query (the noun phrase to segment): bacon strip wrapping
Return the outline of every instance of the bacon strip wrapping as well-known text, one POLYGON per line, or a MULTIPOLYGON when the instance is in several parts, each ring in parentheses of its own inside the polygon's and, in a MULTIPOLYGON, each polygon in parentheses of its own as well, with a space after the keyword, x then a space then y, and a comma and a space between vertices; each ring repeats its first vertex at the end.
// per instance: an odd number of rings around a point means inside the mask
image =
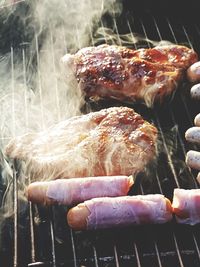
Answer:
POLYGON ((104 176, 100 177, 87 177, 83 178, 61 179, 52 181, 44 182, 35 182, 30 184, 27 189, 28 195, 28 199, 34 203, 51 204, 57 203, 61 204, 70 205, 76 204, 92 198, 98 197, 102 197, 107 196, 114 197, 127 195, 130 188, 134 182, 132 176, 104 176))
POLYGON ((100 229, 114 227, 122 227, 130 225, 151 224, 158 224, 165 223, 171 220, 172 218, 171 202, 161 194, 152 194, 148 195, 126 196, 112 198, 110 197, 100 198, 96 198, 86 201, 71 209, 68 214, 68 222, 70 226, 76 230, 76 225, 80 230, 80 224, 88 230, 93 229, 100 229), (86 215, 85 209, 89 210, 86 215), (81 223, 77 224, 77 220, 81 223), (86 224, 82 222, 86 220, 86 224))
POLYGON ((183 224, 196 225, 194 224, 200 223, 200 189, 181 189, 177 188, 173 190, 175 191, 174 192, 172 204, 173 211, 177 222, 183 224))

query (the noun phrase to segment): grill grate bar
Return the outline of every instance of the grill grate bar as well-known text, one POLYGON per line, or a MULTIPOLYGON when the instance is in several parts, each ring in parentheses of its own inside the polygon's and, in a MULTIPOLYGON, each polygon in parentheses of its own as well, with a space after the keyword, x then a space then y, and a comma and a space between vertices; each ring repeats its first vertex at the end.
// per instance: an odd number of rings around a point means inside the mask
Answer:
POLYGON ((122 44, 119 34, 118 28, 116 23, 116 19, 114 17, 113 21, 114 23, 114 27, 116 31, 117 35, 117 37, 119 45, 123 45, 122 44))
POLYGON ((92 47, 93 46, 95 45, 94 38, 93 36, 91 27, 89 27, 90 35, 90 39, 92 43, 92 47))
POLYGON ((175 238, 175 234, 173 232, 173 237, 176 249, 177 253, 177 254, 179 261, 181 267, 185 267, 184 266, 181 256, 181 252, 180 252, 176 237, 175 238))
POLYGON ((193 236, 193 238, 196 250, 199 260, 200 262, 200 251, 199 247, 197 243, 196 236, 195 238, 194 234, 192 234, 193 236))
POLYGON ((70 227, 70 234, 72 246, 73 254, 74 267, 78 267, 77 262, 76 256, 75 245, 73 234, 73 231, 70 227))
MULTIPOLYGON (((23 70, 23 74, 24 84, 25 88, 27 87, 26 66, 26 57, 24 47, 22 50, 22 54, 23 70)), ((27 91, 26 89, 23 91, 25 91, 24 95, 25 109, 25 123, 27 130, 28 128, 28 110, 27 95, 27 91)))
POLYGON ((13 209, 14 213, 14 245, 13 266, 16 267, 17 267, 18 263, 18 191, 17 176, 15 167, 15 163, 14 161, 12 165, 13 171, 13 185, 14 201, 14 205, 13 209))
POLYGON ((78 26, 76 23, 75 26, 76 35, 74 35, 74 39, 76 36, 76 42, 74 42, 78 44, 78 49, 81 49, 81 44, 78 30, 78 26))
POLYGON ((97 252, 95 246, 93 246, 93 250, 94 256, 95 267, 96 267, 100 266, 98 265, 98 261, 97 252))
POLYGON ((192 118, 188 109, 188 107, 185 100, 183 95, 181 95, 181 99, 183 104, 183 106, 186 112, 188 120, 189 120, 191 127, 193 124, 193 118, 192 118))
POLYGON ((50 220, 50 230, 51 238, 51 242, 52 250, 51 248, 52 256, 52 267, 56 267, 56 260, 55 245, 55 239, 53 226, 53 222, 54 221, 50 220))
POLYGON ((14 73, 14 51, 12 45, 11 47, 11 52, 10 50, 11 54, 11 80, 12 96, 12 125, 13 129, 12 129, 13 131, 12 136, 15 136, 16 129, 15 128, 15 91, 14 78, 15 80, 14 73))
POLYGON ((158 185, 160 193, 163 194, 162 186, 161 185, 159 177, 157 171, 156 174, 156 178, 158 185))
POLYGON ((136 39, 133 34, 130 24, 129 20, 127 20, 127 23, 131 37, 133 41, 134 46, 135 50, 136 48, 137 50, 136 39))
POLYGON ((156 30, 157 33, 160 41, 164 40, 163 39, 160 31, 156 20, 155 17, 152 17, 156 30))
POLYGON ((148 40, 149 39, 144 25, 142 21, 143 20, 140 20, 140 24, 141 24, 144 35, 147 41, 147 44, 148 48, 151 48, 151 46, 148 40))
POLYGON ((156 242, 154 243, 155 247, 156 254, 158 261, 158 263, 159 267, 162 267, 162 265, 160 257, 157 243, 156 242))
POLYGON ((57 77, 55 61, 55 56, 53 40, 52 27, 50 27, 50 42, 52 59, 53 67, 53 73, 55 81, 55 85, 56 101, 56 105, 57 113, 56 111, 58 121, 60 121, 61 117, 61 113, 60 109, 59 100, 58 85, 58 81, 57 77))
POLYGON ((166 20, 172 35, 174 40, 177 45, 178 43, 178 42, 176 38, 175 34, 173 30, 170 22, 168 18, 166 18, 166 20))
POLYGON ((119 267, 119 262, 117 250, 116 245, 114 245, 114 255, 116 267, 119 267))
POLYGON ((177 174, 176 173, 175 167, 174 167, 172 158, 170 154, 170 152, 167 145, 164 134, 163 133, 160 123, 160 122, 156 114, 155 113, 156 123, 158 128, 163 142, 164 147, 167 157, 169 166, 172 172, 176 185, 176 186, 180 188, 180 185, 177 174))
POLYGON ((191 49, 195 49, 194 48, 188 34, 185 27, 183 26, 182 25, 183 30, 189 44, 191 49))
MULTIPOLYGON (((31 202, 28 203, 29 221, 30 232, 31 248, 31 260, 33 264, 36 260, 35 243, 34 229, 33 210, 33 206, 31 202)), ((22 48, 22 54, 23 72, 23 78, 25 89, 24 97, 25 109, 25 125, 28 130, 28 127, 29 121, 28 116, 28 111, 27 94, 27 89, 26 91, 27 85, 27 80, 26 63, 26 55, 25 50, 26 49, 22 48)), ((31 183, 30 176, 29 178, 29 184, 31 183)))
POLYGON ((38 82, 39 89, 40 107, 41 113, 42 123, 42 127, 44 130, 44 110, 43 103, 42 86, 41 77, 40 66, 40 62, 39 49, 38 36, 36 33, 35 37, 36 53, 37 66, 38 82))
POLYGON ((64 25, 63 24, 62 31, 62 37, 65 51, 63 51, 67 53, 67 42, 66 38, 64 25))
POLYGON ((134 241, 134 249, 136 258, 137 264, 138 267, 141 267, 141 263, 138 251, 136 243, 134 241))
POLYGON ((33 264, 36 261, 35 246, 34 228, 33 217, 33 213, 32 209, 33 207, 31 202, 29 202, 29 210, 30 226, 30 232, 31 248, 31 260, 33 264))

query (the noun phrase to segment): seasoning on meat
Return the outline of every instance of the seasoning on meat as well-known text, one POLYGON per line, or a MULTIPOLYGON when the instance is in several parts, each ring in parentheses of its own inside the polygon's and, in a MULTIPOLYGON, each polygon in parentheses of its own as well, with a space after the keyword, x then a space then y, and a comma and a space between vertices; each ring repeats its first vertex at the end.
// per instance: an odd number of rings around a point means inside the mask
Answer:
POLYGON ((78 205, 70 210, 67 215, 67 219, 69 224, 73 229, 77 230, 96 229, 105 228, 122 227, 130 225, 151 224, 159 224, 168 222, 172 219, 172 215, 171 202, 161 194, 152 194, 148 195, 127 196, 111 198, 112 197, 98 198, 92 199, 78 205))
POLYGON ((88 47, 81 49, 74 55, 67 54, 62 58, 62 62, 72 68, 81 88, 87 97, 114 98, 121 101, 140 101, 144 102, 151 107, 155 99, 161 101, 166 95, 170 95, 177 87, 178 84, 182 79, 188 67, 198 60, 197 54, 193 50, 181 45, 176 45, 158 46, 153 48, 133 50, 128 48, 114 45, 108 45, 104 44, 96 47, 88 47))
POLYGON ((51 128, 39 133, 33 134, 28 134, 11 140, 7 146, 5 152, 8 157, 20 159, 25 161, 26 169, 26 174, 32 179, 41 180, 61 178, 65 178, 114 175, 132 175, 144 169, 147 164, 153 159, 156 153, 157 130, 155 126, 146 121, 138 114, 133 109, 125 107, 112 107, 80 116, 77 116, 61 122, 51 128))

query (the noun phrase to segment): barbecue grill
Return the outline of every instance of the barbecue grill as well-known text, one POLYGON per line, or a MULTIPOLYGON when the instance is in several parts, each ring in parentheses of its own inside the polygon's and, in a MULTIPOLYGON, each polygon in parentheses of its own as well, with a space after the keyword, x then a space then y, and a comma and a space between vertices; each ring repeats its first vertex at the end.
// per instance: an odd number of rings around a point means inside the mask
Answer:
MULTIPOLYGON (((1 267, 14 266, 51 266, 55 267, 64 266, 110 267, 114 266, 161 267, 200 267, 200 230, 199 225, 192 226, 176 224, 175 220, 163 225, 150 225, 93 231, 75 232, 70 229, 66 222, 66 207, 56 205, 50 208, 29 204, 19 196, 23 174, 22 162, 6 160, 2 154, 0 158, 1 167, 0 200, 2 207, 4 202, 4 196, 7 191, 12 200, 11 215, 4 218, 0 239, 0 263, 1 267)), ((197 149, 199 148, 186 142, 184 136, 186 130, 193 125, 193 120, 196 114, 200 112, 198 101, 191 99, 189 92, 191 85, 184 81, 173 96, 161 104, 157 104, 151 109, 140 104, 122 103, 115 101, 103 101, 95 102, 89 101, 82 109, 84 113, 88 110, 96 110, 114 105, 126 105, 132 107, 146 119, 156 125, 159 130, 158 160, 143 172, 137 175, 135 183, 129 194, 161 193, 172 200, 173 189, 177 187, 184 188, 199 188, 196 179, 196 171, 189 169, 185 164, 185 154, 190 149, 197 149)), ((121 14, 113 17, 111 12, 104 13, 97 27, 113 29, 114 35, 110 36, 108 31, 101 31, 96 39, 97 31, 91 28, 90 45, 102 43, 115 43, 135 48, 152 46, 151 40, 159 41, 166 40, 179 44, 183 44, 193 48, 200 55, 199 41, 200 37, 200 23, 197 19, 197 7, 191 3, 190 7, 174 2, 169 7, 169 2, 163 3, 156 1, 140 1, 136 6, 130 1, 122 1, 123 9, 121 14), (135 43, 135 38, 139 35, 144 37, 142 41, 135 43), (132 38, 132 42, 122 38, 126 33, 132 38), (193 15, 193 19, 188 19, 188 12, 193 15)), ((31 3, 27 1, 15 4, 15 9, 8 19, 4 18, 5 8, 0 9, 0 48, 1 55, 10 54, 10 60, 7 65, 10 76, 9 82, 15 91, 15 70, 16 58, 21 60, 23 68, 22 72, 23 84, 34 87, 31 78, 34 72, 35 67, 40 64, 40 45, 45 34, 45 30, 38 35, 35 34, 34 20, 29 8, 31 3), (35 47, 29 45, 31 39, 35 39, 35 47), (32 53, 36 55, 34 60, 28 61, 32 53)), ((63 31, 63 42, 67 51, 71 49, 67 45, 66 33, 63 31)), ((49 47, 53 55, 55 55, 53 39, 49 47)), ((52 55, 52 64, 56 64, 56 58, 52 55)), ((38 74, 38 79, 42 78, 38 74)))

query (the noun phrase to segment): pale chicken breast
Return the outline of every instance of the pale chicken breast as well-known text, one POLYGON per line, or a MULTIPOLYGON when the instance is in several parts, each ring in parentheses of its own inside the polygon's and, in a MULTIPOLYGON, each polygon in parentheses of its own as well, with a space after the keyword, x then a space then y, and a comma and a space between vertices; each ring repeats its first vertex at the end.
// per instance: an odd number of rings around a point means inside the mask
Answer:
POLYGON ((133 109, 125 107, 112 107, 80 116, 77 116, 61 122, 51 128, 39 133, 33 134, 28 134, 14 139, 10 141, 5 150, 6 155, 11 158, 16 158, 24 161, 26 168, 26 174, 35 180, 80 177, 95 176, 118 175, 132 175, 144 169, 147 164, 154 158, 156 149, 157 131, 156 127, 146 121, 138 114, 133 109))

